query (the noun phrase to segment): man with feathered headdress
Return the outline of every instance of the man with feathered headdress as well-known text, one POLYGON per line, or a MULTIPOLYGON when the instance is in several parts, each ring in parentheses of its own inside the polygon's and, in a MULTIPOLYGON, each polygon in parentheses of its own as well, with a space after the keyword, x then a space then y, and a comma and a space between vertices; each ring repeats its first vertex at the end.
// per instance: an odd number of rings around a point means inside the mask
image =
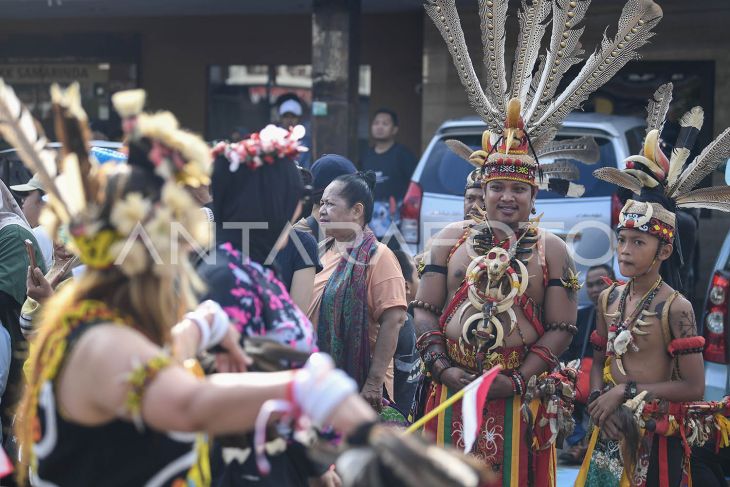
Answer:
POLYGON ((592 140, 552 141, 565 117, 620 69, 652 35, 652 30, 661 18, 661 9, 651 0, 629 0, 623 11, 615 38, 605 38, 599 49, 588 58, 579 74, 562 92, 556 91, 562 77, 572 65, 581 61, 580 26, 590 0, 523 1, 518 17, 521 24, 510 87, 506 82, 504 57, 505 29, 508 1, 504 0, 483 0, 479 2, 486 77, 484 90, 473 69, 453 0, 425 0, 425 8, 445 40, 472 107, 487 124, 479 151, 451 143, 456 154, 481 166, 481 184, 484 190, 485 212, 472 220, 449 225, 435 238, 414 306, 419 349, 431 380, 425 400, 425 412, 441 412, 424 427, 440 442, 454 444, 491 465, 501 485, 555 485, 555 442, 570 432, 575 370, 559 370, 557 357, 564 351, 576 329, 577 292, 580 286, 565 243, 559 237, 536 228, 539 218, 529 222, 538 189, 548 189, 570 196, 580 196, 583 188, 573 182, 576 168, 561 160, 546 168, 538 164, 541 154, 555 159, 595 160, 595 144, 592 140), (504 369, 490 387, 484 410, 474 410, 465 403, 444 407, 451 396, 496 364, 504 369), (550 48, 536 69, 540 44, 551 18, 550 48))

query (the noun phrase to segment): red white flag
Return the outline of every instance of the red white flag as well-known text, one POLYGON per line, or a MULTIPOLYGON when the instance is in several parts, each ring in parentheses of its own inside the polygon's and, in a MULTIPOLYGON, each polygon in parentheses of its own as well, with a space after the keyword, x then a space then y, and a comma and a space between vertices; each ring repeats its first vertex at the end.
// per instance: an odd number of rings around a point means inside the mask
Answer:
POLYGON ((468 454, 471 450, 481 428, 483 417, 483 412, 488 392, 494 380, 501 369, 500 365, 491 369, 465 387, 465 392, 462 401, 463 439, 465 445, 464 452, 468 454))

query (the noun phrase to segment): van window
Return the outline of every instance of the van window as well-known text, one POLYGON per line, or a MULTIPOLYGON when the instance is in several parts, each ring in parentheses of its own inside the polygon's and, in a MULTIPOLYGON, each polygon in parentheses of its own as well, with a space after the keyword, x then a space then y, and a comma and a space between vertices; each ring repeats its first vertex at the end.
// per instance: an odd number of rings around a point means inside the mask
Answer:
POLYGON ((640 154, 643 148, 643 144, 646 133, 646 127, 642 126, 638 126, 628 130, 625 133, 625 135, 629 151, 629 154, 633 155, 640 154))
MULTIPOLYGON (((474 167, 451 151, 446 145, 444 141, 448 139, 457 139, 474 149, 481 147, 481 134, 465 134, 453 135, 445 136, 434 145, 424 166, 419 183, 425 192, 463 196, 466 178, 474 167)), ((616 154, 610 139, 605 137, 594 137, 600 148, 600 159, 595 165, 587 165, 574 161, 580 169, 580 179, 576 182, 584 185, 586 189, 584 196, 611 196, 615 191, 615 186, 597 179, 591 175, 594 170, 604 166, 616 167, 616 154)), ((547 191, 541 191, 537 194, 539 199, 546 199, 561 198, 558 194, 547 191)), ((552 162, 551 159, 540 160, 541 164, 552 162)), ((557 139, 577 137, 572 135, 568 137, 557 137, 557 139)))

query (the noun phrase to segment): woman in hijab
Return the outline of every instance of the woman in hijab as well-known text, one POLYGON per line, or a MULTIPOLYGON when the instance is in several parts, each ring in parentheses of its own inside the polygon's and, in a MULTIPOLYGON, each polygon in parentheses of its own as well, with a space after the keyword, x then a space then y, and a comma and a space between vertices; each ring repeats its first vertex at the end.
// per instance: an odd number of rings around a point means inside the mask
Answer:
POLYGON ((318 344, 321 350, 331 354, 337 365, 356 380, 364 397, 377 412, 383 408, 383 389, 387 390, 389 398, 393 399, 393 358, 400 330, 406 318, 405 282, 397 259, 387 246, 379 242, 367 225, 372 217, 375 176, 372 171, 341 176, 326 187, 321 200, 319 212, 320 224, 329 238, 325 245, 326 251, 321 259, 324 270, 315 276, 313 300, 307 313, 317 329, 318 344))

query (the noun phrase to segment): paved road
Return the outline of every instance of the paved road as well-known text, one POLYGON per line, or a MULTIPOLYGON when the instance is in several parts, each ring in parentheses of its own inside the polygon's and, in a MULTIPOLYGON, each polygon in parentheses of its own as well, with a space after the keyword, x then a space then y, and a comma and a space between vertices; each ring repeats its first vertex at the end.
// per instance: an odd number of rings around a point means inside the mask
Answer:
POLYGON ((558 463, 557 474, 557 487, 573 487, 576 478, 579 470, 579 466, 565 466, 558 463))

